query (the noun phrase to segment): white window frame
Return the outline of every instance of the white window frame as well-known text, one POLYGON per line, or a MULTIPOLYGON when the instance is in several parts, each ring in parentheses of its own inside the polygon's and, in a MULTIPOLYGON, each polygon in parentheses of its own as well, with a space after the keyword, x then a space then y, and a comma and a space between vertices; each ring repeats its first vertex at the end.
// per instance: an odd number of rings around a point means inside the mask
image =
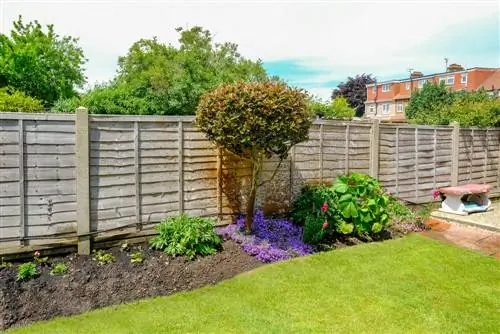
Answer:
POLYGON ((376 85, 373 85, 372 89, 373 93, 376 93, 377 87, 376 85))
POLYGON ((411 86, 411 82, 406 82, 405 88, 407 91, 410 90, 411 86))
POLYGON ((453 76, 448 76, 446 79, 446 85, 454 85, 455 81, 455 77, 453 76), (451 82, 450 80, 451 78, 451 82))
POLYGON ((461 73, 461 84, 467 84, 468 76, 468 74, 467 73, 463 73, 462 75, 461 73))
POLYGON ((423 87, 427 81, 426 79, 422 79, 418 81, 418 88, 423 88, 423 87))
POLYGON ((397 103, 396 104, 396 111, 401 113, 404 112, 404 106, 403 102, 399 102, 397 103))
POLYGON ((447 81, 446 77, 440 77, 439 81, 440 85, 441 83, 445 83, 445 85, 447 81))
POLYGON ((374 114, 375 113, 375 109, 374 105, 370 105, 368 109, 369 111, 369 113, 373 113, 374 114))
POLYGON ((382 114, 386 115, 389 114, 390 114, 390 103, 385 103, 383 104, 382 105, 382 114))
POLYGON ((382 87, 382 92, 387 92, 391 91, 391 84, 383 84, 382 87))

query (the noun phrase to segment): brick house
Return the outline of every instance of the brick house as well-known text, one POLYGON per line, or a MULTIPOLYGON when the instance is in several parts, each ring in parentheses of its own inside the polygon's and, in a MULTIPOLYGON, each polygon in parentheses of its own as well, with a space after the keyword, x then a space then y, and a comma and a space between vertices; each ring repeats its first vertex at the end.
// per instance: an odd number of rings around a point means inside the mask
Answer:
POLYGON ((437 83, 444 82, 446 86, 453 90, 462 90, 473 91, 482 88, 489 92, 497 92, 500 87, 500 68, 483 68, 477 67, 465 69, 461 66, 456 64, 451 64, 446 72, 424 75, 420 72, 412 72, 409 78, 379 82, 367 85, 367 99, 365 103, 365 117, 370 118, 378 118, 382 120, 399 121, 405 121, 405 115, 404 110, 409 101, 412 91, 422 88, 426 82, 430 82, 437 83))

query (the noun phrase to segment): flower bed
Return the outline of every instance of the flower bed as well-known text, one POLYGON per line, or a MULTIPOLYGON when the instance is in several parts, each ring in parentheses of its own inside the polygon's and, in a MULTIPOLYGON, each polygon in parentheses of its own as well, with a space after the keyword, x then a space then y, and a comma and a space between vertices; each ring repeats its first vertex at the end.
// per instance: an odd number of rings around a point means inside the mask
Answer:
POLYGON ((290 221, 283 219, 265 219, 262 210, 255 213, 252 229, 252 235, 246 235, 244 231, 244 217, 240 217, 235 224, 231 224, 223 228, 217 230, 217 233, 226 239, 230 239, 242 245, 244 251, 256 257, 259 261, 266 262, 273 262, 314 253, 314 249, 309 245, 303 242, 302 237, 303 231, 302 227, 294 225, 290 221))

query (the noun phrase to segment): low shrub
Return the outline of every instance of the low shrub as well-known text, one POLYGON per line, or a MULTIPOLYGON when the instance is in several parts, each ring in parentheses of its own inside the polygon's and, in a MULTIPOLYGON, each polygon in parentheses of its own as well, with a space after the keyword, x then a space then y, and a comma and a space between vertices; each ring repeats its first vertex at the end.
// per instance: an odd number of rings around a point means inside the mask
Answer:
POLYGON ((0 88, 0 111, 15 112, 41 112, 44 110, 42 101, 36 99, 31 97, 20 91, 15 90, 7 87, 2 87, 4 88, 0 88))
POLYGON ((114 256, 110 253, 105 252, 107 251, 101 250, 94 251, 94 254, 92 260, 96 261, 100 265, 105 265, 115 261, 116 260, 114 256))
POLYGON ((211 219, 199 217, 191 217, 185 214, 179 216, 168 218, 160 223, 155 229, 159 234, 150 240, 150 245, 154 248, 162 250, 167 254, 172 256, 185 255, 190 259, 194 259, 196 255, 204 256, 214 254, 220 249, 221 243, 221 239, 214 231, 214 223, 211 219))
POLYGON ((20 281, 24 281, 35 278, 39 273, 37 269, 35 264, 32 262, 28 262, 20 265, 19 266, 17 272, 17 280, 20 281))
POLYGON ((263 214, 260 210, 255 213, 252 224, 252 234, 248 236, 245 232, 245 217, 240 217, 235 224, 231 224, 217 231, 222 237, 230 239, 242 245, 244 251, 254 256, 261 262, 274 262, 313 253, 313 248, 309 245, 303 242, 302 237, 303 232, 302 228, 285 219, 266 219, 263 214))
POLYGON ((142 252, 140 251, 139 251, 132 253, 130 256, 130 261, 132 264, 139 263, 143 263, 144 260, 142 256, 142 252))
POLYGON ((305 189, 293 204, 292 219, 299 224, 304 223, 304 241, 314 244, 320 242, 325 236, 334 234, 353 235, 364 237, 379 233, 389 224, 390 220, 387 211, 389 198, 378 181, 370 176, 356 173, 350 175, 338 177, 332 186, 323 186, 305 189))
POLYGON ((63 276, 67 273, 68 269, 67 265, 65 263, 61 262, 62 263, 57 263, 52 269, 50 272, 50 275, 55 276, 63 276))

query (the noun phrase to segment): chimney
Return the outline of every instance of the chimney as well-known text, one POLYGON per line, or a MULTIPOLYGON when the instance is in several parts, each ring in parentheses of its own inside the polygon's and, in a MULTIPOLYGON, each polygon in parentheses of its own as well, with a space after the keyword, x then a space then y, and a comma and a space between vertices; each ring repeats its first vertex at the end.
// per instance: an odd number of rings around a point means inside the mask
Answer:
POLYGON ((418 78, 423 76, 423 73, 419 71, 413 71, 410 76, 411 79, 418 78))
POLYGON ((447 68, 447 72, 463 71, 464 69, 464 67, 458 64, 454 63, 452 64, 450 64, 447 68))

